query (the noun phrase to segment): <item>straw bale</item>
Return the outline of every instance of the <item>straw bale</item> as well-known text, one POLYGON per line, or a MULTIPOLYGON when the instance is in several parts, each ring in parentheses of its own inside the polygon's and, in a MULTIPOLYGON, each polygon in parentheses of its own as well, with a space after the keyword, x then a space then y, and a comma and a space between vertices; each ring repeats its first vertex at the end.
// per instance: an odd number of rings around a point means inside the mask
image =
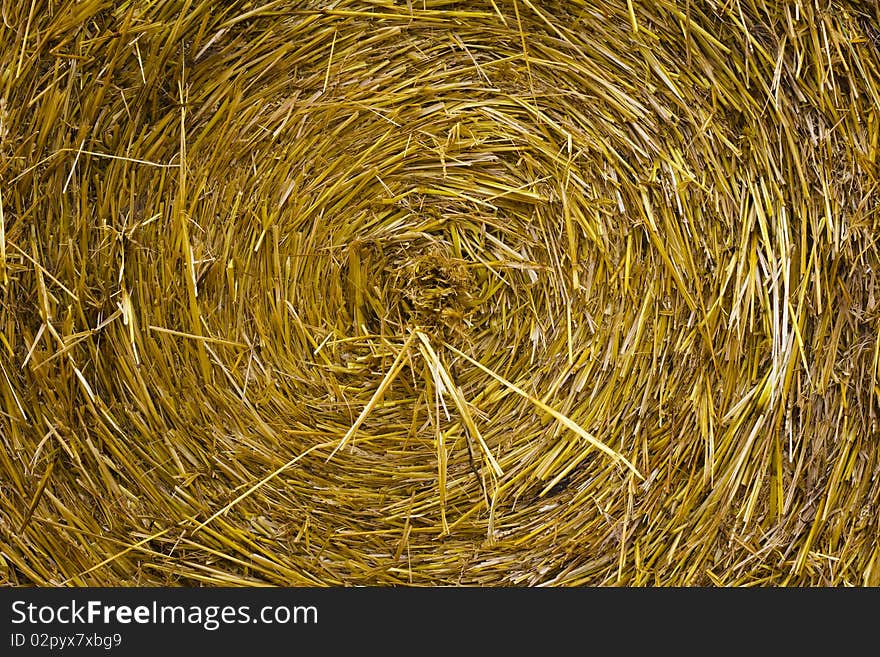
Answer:
POLYGON ((0 581, 12 585, 876 586, 880 583, 878 413, 880 353, 877 154, 880 134, 880 24, 875 4, 834 0, 266 0, 261 2, 33 0, 1 3, 0 65, 0 581))

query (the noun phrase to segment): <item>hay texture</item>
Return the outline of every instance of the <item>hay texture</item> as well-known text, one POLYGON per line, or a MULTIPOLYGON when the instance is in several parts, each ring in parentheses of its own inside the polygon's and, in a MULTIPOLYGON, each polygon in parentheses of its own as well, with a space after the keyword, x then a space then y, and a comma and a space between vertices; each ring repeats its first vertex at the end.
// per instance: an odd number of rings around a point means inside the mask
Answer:
POLYGON ((877 162, 880 127, 880 25, 874 4, 818 0, 353 0, 286 2, 30 0, 1 3, 0 65, 0 578, 8 585, 175 585, 866 586, 880 584, 880 490, 877 431, 880 309, 877 162))

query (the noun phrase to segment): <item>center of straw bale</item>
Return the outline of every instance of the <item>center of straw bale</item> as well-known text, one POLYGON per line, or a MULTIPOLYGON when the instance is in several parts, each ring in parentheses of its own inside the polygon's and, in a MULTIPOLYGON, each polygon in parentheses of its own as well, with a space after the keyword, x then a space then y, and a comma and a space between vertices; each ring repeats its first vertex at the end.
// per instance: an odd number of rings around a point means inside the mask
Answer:
POLYGON ((398 297, 401 320, 406 324, 419 326, 436 333, 440 337, 450 337, 463 331, 477 304, 471 292, 474 284, 471 269, 466 261, 452 257, 438 246, 432 246, 421 252, 404 250, 391 259, 394 276, 393 287, 398 297))

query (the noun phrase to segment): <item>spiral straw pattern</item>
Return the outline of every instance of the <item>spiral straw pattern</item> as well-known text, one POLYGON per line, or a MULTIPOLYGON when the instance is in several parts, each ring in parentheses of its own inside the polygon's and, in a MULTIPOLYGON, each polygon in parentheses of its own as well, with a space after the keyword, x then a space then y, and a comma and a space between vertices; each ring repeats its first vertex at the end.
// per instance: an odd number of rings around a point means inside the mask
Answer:
POLYGON ((3 5, 0 56, 0 567, 5 582, 20 585, 875 585, 880 584, 878 410, 877 156, 880 67, 878 15, 856 3, 752 0, 574 0, 229 2, 35 2, 3 5))

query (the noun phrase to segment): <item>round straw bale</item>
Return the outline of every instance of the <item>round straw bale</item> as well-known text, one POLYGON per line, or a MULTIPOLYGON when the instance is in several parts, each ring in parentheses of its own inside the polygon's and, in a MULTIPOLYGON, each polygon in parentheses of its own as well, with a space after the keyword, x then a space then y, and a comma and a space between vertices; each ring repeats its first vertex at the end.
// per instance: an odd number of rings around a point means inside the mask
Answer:
POLYGON ((37 1, 4 4, 0 46, 0 580, 11 585, 832 585, 880 585, 877 426, 880 337, 877 176, 880 94, 880 27, 876 10, 834 0, 553 0, 345 0, 286 3, 37 1))

